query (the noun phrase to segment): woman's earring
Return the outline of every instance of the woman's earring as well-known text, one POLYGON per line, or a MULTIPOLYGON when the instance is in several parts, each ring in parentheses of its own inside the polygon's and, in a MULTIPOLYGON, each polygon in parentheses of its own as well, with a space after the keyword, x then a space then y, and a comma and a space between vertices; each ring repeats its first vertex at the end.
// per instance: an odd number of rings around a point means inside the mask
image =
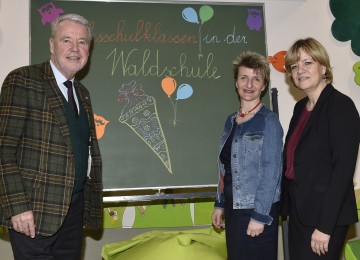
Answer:
POLYGON ((326 79, 326 77, 324 73, 322 76, 322 79, 326 79))

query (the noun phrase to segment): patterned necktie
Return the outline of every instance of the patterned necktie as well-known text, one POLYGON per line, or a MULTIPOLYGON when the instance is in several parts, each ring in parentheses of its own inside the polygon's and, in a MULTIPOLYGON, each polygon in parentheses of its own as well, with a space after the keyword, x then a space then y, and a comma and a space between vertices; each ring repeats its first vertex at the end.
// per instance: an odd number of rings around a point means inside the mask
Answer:
POLYGON ((78 110, 74 97, 72 85, 72 82, 68 80, 69 81, 65 81, 64 84, 67 87, 68 91, 68 102, 70 106, 74 112, 76 117, 78 117, 78 110))

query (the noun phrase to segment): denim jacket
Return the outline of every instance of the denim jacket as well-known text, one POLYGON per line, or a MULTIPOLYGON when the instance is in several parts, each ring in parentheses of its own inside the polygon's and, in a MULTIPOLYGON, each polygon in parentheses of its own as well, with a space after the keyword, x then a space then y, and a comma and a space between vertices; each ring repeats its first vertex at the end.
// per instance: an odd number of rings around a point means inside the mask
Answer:
MULTIPOLYGON (((256 221, 261 223, 271 225, 272 218, 269 214, 272 204, 280 200, 280 182, 282 167, 283 131, 277 115, 264 106, 250 120, 239 124, 233 138, 231 152, 232 187, 233 197, 233 209, 254 209, 251 218, 256 221)), ((233 113, 227 118, 222 136, 220 140, 218 156, 219 184, 218 184, 217 199, 215 203, 216 208, 224 208, 225 198, 223 191, 223 180, 225 173, 224 166, 220 160, 220 154, 231 132, 234 122, 234 120, 238 113, 233 113)))

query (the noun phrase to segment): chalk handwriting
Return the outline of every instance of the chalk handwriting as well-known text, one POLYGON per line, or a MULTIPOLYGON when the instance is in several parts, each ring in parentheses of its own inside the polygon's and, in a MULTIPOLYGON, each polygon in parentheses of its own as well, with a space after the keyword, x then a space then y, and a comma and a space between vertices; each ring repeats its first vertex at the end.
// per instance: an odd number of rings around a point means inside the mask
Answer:
POLYGON ((167 76, 171 77, 178 76, 190 78, 200 78, 217 79, 221 77, 217 72, 218 68, 213 65, 214 56, 211 52, 207 55, 205 64, 202 66, 198 66, 188 65, 187 62, 188 56, 184 53, 180 53, 178 64, 174 66, 162 65, 158 49, 154 55, 151 54, 151 50, 147 49, 142 52, 137 49, 133 49, 127 53, 123 50, 118 54, 117 48, 114 48, 106 58, 112 60, 112 66, 111 73, 112 77, 118 70, 122 76, 137 76, 141 75, 146 77, 147 76, 165 77, 167 76), (142 60, 138 57, 142 55, 142 60), (139 59, 140 63, 138 63, 139 59))
MULTIPOLYGON (((117 29, 116 32, 108 33, 104 33, 96 34, 94 38, 95 43, 109 43, 140 42, 147 43, 188 44, 197 44, 198 40, 198 37, 194 35, 180 34, 168 34, 161 31, 162 24, 160 23, 145 22, 143 19, 138 20, 135 32, 127 32, 126 24, 126 20, 120 20, 117 25, 117 29)), ((95 21, 92 24, 93 29, 95 26, 95 21)))
POLYGON ((207 35, 204 37, 203 37, 202 41, 205 41, 203 42, 207 44, 211 43, 215 43, 217 44, 222 42, 217 35, 211 35, 213 36, 207 35))
MULTIPOLYGON (((166 33, 162 31, 162 24, 157 22, 145 21, 140 18, 137 22, 135 31, 132 32, 127 30, 127 24, 126 20, 120 20, 117 25, 115 32, 102 33, 94 34, 94 41, 96 44, 111 43, 137 43, 135 42, 143 43, 166 44, 188 44, 193 45, 198 44, 198 36, 190 34, 174 33, 166 33)), ((209 44, 220 44, 224 43, 229 44, 247 44, 246 35, 240 35, 236 33, 236 27, 234 24, 232 31, 228 35, 221 37, 218 35, 206 35, 200 39, 202 43, 209 44)), ((94 32, 95 30, 96 22, 92 22, 91 25, 94 32)))
POLYGON ((246 36, 236 35, 236 29, 234 25, 233 30, 233 32, 226 36, 227 37, 223 40, 228 44, 233 44, 237 43, 235 44, 245 43, 245 44, 247 43, 246 38, 246 36))

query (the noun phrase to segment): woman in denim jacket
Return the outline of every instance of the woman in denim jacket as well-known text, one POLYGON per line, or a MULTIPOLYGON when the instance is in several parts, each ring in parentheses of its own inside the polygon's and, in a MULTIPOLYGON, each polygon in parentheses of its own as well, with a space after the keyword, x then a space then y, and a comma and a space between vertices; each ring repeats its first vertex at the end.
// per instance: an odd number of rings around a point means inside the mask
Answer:
POLYGON ((230 115, 226 121, 224 131, 220 140, 218 162, 219 176, 218 193, 212 220, 213 225, 218 228, 224 227, 223 217, 226 219, 226 236, 228 259, 262 260, 266 259, 277 260, 278 224, 278 202, 280 198, 280 182, 282 159, 281 160, 283 131, 277 115, 264 106, 261 102, 261 95, 269 85, 270 79, 270 69, 267 60, 258 53, 250 52, 244 52, 234 62, 234 75, 237 91, 240 98, 240 110, 230 115))

